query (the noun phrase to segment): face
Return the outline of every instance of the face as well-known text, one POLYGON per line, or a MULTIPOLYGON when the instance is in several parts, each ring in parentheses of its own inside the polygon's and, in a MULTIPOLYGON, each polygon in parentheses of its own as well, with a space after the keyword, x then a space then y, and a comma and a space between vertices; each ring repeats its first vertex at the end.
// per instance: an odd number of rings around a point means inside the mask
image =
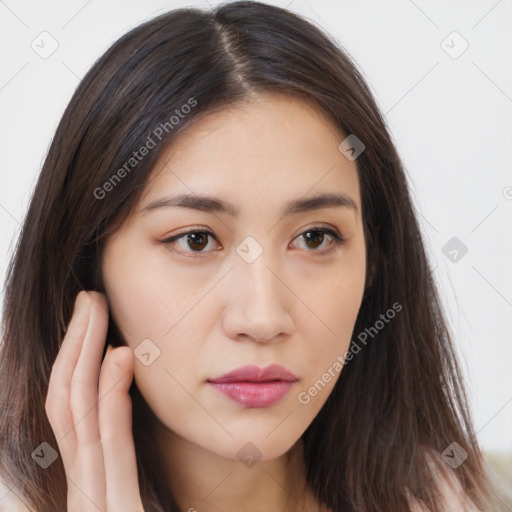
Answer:
POLYGON ((256 446, 263 461, 286 453, 311 423, 327 399, 340 375, 340 358, 348 348, 364 291, 366 258, 357 167, 337 149, 346 137, 322 114, 307 103, 289 97, 266 95, 247 103, 205 116, 175 140, 162 157, 134 211, 106 244, 102 262, 102 275, 113 318, 136 355, 135 382, 161 424, 179 438, 233 460, 248 441, 256 446), (248 376, 233 377, 231 383, 214 384, 209 381, 248 364, 261 368, 279 364, 296 379, 263 384, 240 383, 248 376), (212 198, 201 201, 182 198, 179 206, 175 196, 190 194, 212 198), (341 197, 335 202, 310 201, 324 194, 341 197))

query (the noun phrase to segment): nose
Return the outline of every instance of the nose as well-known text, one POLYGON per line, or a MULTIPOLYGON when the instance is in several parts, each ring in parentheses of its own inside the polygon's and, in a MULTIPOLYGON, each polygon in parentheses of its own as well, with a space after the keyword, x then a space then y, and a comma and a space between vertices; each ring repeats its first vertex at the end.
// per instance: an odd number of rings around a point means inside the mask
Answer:
POLYGON ((246 339, 260 343, 266 343, 283 341, 292 334, 293 324, 291 313, 291 307, 296 300, 292 292, 286 285, 286 280, 284 274, 275 264, 271 264, 265 256, 265 250, 254 262, 248 263, 241 259, 235 262, 234 267, 230 274, 223 318, 223 329, 227 336, 234 340, 242 340, 246 339))

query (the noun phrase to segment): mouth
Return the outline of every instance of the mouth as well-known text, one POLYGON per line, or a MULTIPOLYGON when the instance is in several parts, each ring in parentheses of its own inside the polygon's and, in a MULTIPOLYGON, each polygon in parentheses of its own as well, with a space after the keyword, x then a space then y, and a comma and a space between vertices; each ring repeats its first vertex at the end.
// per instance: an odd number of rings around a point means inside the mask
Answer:
POLYGON ((274 381, 261 381, 257 382, 251 381, 225 382, 221 383, 208 381, 208 384, 234 401, 246 407, 257 408, 268 407, 280 401, 290 390, 294 383, 293 381, 276 380, 274 381))
POLYGON ((254 365, 250 365, 239 368, 221 376, 212 379, 208 379, 207 383, 212 387, 237 403, 249 408, 257 408, 268 407, 278 402, 286 396, 295 382, 298 380, 295 375, 281 366, 277 365, 271 365, 265 368, 260 368, 254 365))

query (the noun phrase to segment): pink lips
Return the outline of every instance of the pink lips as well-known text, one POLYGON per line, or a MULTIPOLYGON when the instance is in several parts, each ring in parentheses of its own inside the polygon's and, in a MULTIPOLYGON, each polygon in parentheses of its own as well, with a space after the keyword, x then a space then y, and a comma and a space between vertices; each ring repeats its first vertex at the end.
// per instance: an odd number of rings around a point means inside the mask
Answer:
POLYGON ((206 381, 214 388, 223 393, 233 400, 247 407, 266 407, 278 402, 286 395, 297 379, 297 377, 281 366, 277 365, 271 365, 265 368, 261 368, 251 365, 239 368, 217 378, 206 381))

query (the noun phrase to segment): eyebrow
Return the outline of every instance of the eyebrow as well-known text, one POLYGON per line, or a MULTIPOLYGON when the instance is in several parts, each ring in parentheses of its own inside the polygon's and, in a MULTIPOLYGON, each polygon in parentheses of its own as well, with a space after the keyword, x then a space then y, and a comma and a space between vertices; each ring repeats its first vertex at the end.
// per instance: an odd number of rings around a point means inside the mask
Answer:
MULTIPOLYGON (((210 196, 194 194, 181 194, 155 200, 141 209, 141 213, 147 213, 160 208, 177 207, 187 208, 197 210, 208 213, 214 213, 227 214, 235 217, 239 215, 240 210, 232 204, 218 198, 210 196)), ((352 209, 357 215, 358 209, 356 202, 350 197, 342 193, 324 193, 315 196, 293 200, 285 204, 281 212, 281 216, 285 216, 318 209, 336 207, 342 207, 352 209)))

